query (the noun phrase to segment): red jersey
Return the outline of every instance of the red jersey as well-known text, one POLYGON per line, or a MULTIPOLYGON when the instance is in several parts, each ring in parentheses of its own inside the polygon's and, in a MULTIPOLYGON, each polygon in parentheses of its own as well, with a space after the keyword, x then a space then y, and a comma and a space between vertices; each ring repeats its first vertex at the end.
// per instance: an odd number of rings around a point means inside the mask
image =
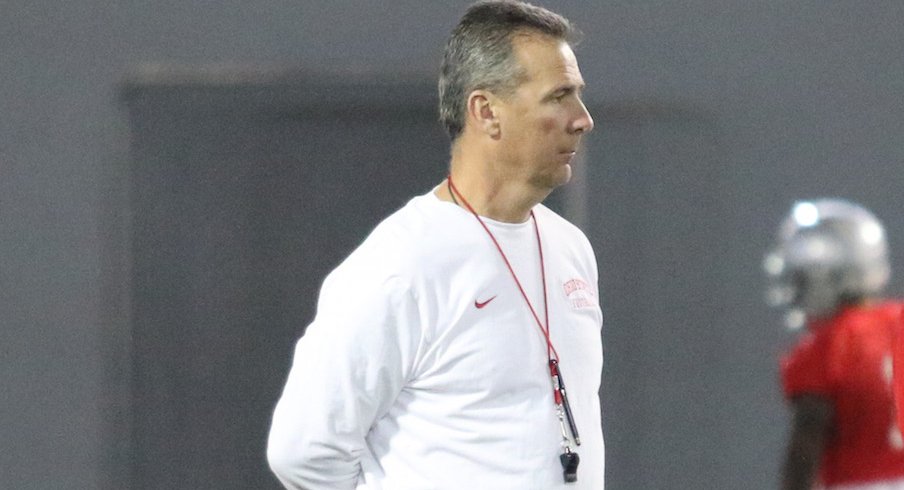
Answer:
POLYGON ((824 485, 863 483, 904 478, 904 442, 901 430, 904 425, 904 310, 904 303, 887 303, 874 306, 847 307, 828 320, 812 323, 808 331, 782 362, 783 385, 785 396, 790 399, 802 394, 815 394, 829 399, 834 407, 834 423, 823 456, 819 477, 824 485))

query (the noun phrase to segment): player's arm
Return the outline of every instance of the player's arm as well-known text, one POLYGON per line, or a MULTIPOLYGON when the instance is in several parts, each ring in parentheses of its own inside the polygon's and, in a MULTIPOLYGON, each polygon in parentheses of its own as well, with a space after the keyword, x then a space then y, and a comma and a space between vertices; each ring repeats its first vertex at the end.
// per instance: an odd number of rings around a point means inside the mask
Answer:
POLYGON ((804 394, 796 397, 791 401, 792 411, 792 425, 783 469, 782 490, 811 490, 813 486, 826 442, 831 430, 834 410, 830 400, 822 396, 810 394, 804 394))

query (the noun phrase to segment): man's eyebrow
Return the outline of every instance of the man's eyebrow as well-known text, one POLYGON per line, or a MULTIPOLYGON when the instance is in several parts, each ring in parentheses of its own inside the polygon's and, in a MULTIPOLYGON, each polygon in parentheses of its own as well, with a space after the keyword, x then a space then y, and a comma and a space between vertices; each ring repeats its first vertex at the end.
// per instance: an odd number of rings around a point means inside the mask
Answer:
POLYGON ((567 84, 563 84, 556 87, 549 93, 549 97, 554 97, 560 95, 569 95, 573 93, 580 95, 585 87, 585 84, 581 83, 569 83, 567 84))

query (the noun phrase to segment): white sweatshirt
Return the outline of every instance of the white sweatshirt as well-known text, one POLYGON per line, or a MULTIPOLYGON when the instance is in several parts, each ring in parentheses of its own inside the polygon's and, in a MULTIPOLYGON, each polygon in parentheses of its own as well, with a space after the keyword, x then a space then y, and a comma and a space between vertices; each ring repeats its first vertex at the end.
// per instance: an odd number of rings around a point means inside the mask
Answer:
MULTIPOLYGON (((576 448, 581 459, 577 483, 565 484, 559 459, 562 438, 552 394, 545 339, 495 246, 473 215, 451 203, 441 201, 432 193, 417 197, 380 224, 357 250, 329 275, 322 286, 316 317, 298 342, 291 372, 273 418, 267 454, 271 469, 288 489, 420 490, 481 488, 504 490, 603 489, 604 451, 598 395, 602 365, 601 331, 602 317, 598 303, 596 262, 587 238, 575 227, 541 204, 534 209, 542 239, 548 294, 550 329, 583 445, 576 448)), ((532 222, 509 224, 485 219, 513 266, 539 317, 544 318, 537 242, 532 222)))

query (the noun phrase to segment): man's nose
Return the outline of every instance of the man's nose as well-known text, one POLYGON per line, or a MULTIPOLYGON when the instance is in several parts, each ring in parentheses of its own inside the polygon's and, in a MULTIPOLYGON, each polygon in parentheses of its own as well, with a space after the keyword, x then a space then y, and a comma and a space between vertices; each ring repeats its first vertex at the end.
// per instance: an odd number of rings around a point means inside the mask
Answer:
POLYGON ((594 122, 592 117, 583 102, 579 101, 579 113, 573 123, 573 130, 575 133, 582 134, 590 132, 594 127, 594 122))

